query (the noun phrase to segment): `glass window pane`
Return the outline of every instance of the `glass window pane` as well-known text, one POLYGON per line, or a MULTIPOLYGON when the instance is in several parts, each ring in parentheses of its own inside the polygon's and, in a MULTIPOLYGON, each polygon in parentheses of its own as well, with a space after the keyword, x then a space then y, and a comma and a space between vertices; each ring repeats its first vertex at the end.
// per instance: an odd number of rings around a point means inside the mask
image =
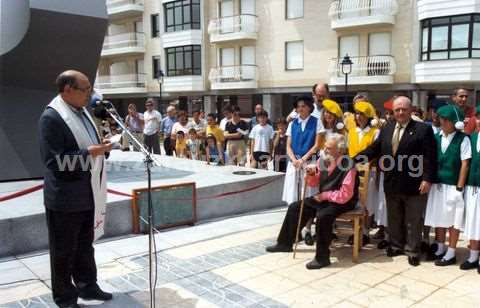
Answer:
POLYGON ((473 36, 472 47, 475 48, 480 48, 480 23, 474 23, 473 26, 473 36))
POLYGON ((472 50, 472 57, 480 57, 480 50, 472 50))
POLYGON ((198 23, 200 22, 200 5, 197 4, 192 6, 192 21, 198 23))
POLYGON ((427 51, 428 49, 428 32, 429 34, 428 28, 424 28, 422 32, 422 51, 427 51))
POLYGON ((463 50, 461 51, 451 51, 450 54, 450 59, 463 58, 468 58, 468 50, 463 50))
POLYGON ((175 56, 176 64, 176 69, 179 70, 183 70, 184 67, 183 52, 177 52, 175 56))
POLYGON ((450 19, 448 17, 446 18, 439 18, 433 19, 431 20, 431 24, 432 26, 439 25, 446 25, 450 23, 450 19))
POLYGON ((471 16, 470 15, 466 15, 464 16, 460 16, 452 17, 451 20, 452 23, 463 23, 468 22, 466 23, 470 22, 471 18, 471 16))
POLYGON ((455 49, 458 48, 468 48, 469 32, 469 24, 463 24, 461 25, 452 25, 451 42, 451 48, 455 49))
POLYGON ((299 18, 303 17, 304 11, 304 9, 303 4, 304 6, 303 0, 286 0, 287 10, 286 8, 287 14, 286 18, 288 19, 295 18, 299 18))
POLYGON ((192 52, 186 52, 185 55, 185 61, 184 65, 185 69, 191 69, 192 67, 192 52))
POLYGON ((287 70, 292 69, 303 69, 303 41, 299 42, 288 42, 286 45, 286 68, 287 70))
POLYGON ((182 22, 182 7, 176 7, 175 10, 175 24, 177 25, 182 22))
POLYGON ((189 23, 191 22, 190 17, 190 8, 192 8, 188 5, 189 6, 184 6, 183 9, 183 23, 189 23))
POLYGON ((168 9, 167 12, 167 16, 166 21, 168 26, 174 25, 174 10, 172 9, 168 9))
POLYGON ((447 49, 448 47, 448 26, 445 26, 441 27, 433 27, 431 31, 431 37, 432 35, 431 42, 431 49, 434 50, 438 50, 447 49))
POLYGON ((448 59, 448 52, 431 52, 430 55, 430 60, 435 60, 448 59))
POLYGON ((427 53, 423 53, 425 54, 422 54, 422 59, 423 61, 427 60, 427 53))
POLYGON ((169 55, 168 53, 168 70, 174 70, 175 68, 175 55, 174 53, 170 53, 169 55))

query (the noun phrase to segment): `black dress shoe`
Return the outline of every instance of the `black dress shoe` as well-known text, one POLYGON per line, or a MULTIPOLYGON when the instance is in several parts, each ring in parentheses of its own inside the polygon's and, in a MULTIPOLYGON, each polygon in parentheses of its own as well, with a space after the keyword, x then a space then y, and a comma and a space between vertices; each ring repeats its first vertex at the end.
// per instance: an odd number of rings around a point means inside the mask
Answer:
POLYGON ((461 264, 460 267, 461 270, 468 270, 478 268, 479 266, 478 260, 474 262, 470 262, 467 260, 461 264))
POLYGON ((445 260, 444 258, 437 260, 436 260, 434 264, 437 266, 447 266, 456 264, 456 257, 454 257, 448 260, 445 260))
POLYGON ((310 270, 317 269, 319 269, 330 265, 331 264, 329 260, 327 259, 328 260, 317 261, 315 257, 313 260, 306 264, 306 268, 310 270))
POLYGON ((305 244, 309 246, 313 246, 314 244, 314 240, 310 232, 309 232, 305 234, 305 236, 304 240, 305 244))
POLYGON ((393 257, 401 255, 403 255, 403 252, 402 251, 397 249, 393 249, 392 247, 388 247, 386 250, 387 256, 389 257, 393 257))
POLYGON ((420 264, 420 259, 417 257, 413 256, 409 256, 408 259, 408 263, 413 266, 419 266, 420 264))
POLYGON ((275 245, 266 247, 266 251, 271 253, 282 252, 292 252, 293 250, 294 249, 290 246, 283 245, 277 244, 275 245))
POLYGON ((380 241, 377 245, 377 249, 381 249, 380 250, 384 249, 388 247, 389 243, 387 240, 384 240, 380 241))
POLYGON ((107 301, 112 299, 113 297, 111 293, 106 292, 102 291, 98 285, 94 283, 94 285, 89 286, 79 289, 79 297, 86 300, 94 300, 107 301))

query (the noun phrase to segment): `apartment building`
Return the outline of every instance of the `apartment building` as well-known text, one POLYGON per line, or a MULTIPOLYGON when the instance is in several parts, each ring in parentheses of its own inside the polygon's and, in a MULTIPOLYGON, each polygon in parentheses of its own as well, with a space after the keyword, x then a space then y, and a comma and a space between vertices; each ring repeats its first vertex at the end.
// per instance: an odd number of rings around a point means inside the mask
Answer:
POLYGON ((105 96, 116 102, 122 110, 131 102, 141 106, 147 97, 162 97, 161 109, 169 100, 178 99, 180 108, 187 110, 202 109, 209 113, 219 111, 227 103, 239 105, 245 115, 250 114, 256 103, 262 103, 274 118, 289 113, 294 96, 309 94, 312 84, 320 82, 330 83, 333 98, 343 101, 345 79, 341 63, 344 56, 348 54, 353 62, 348 79, 349 99, 357 92, 367 92, 378 107, 394 94, 403 93, 412 96, 414 103, 426 108, 430 98, 449 95, 454 86, 464 85, 476 91, 480 75, 477 63, 480 52, 480 0, 334 0, 106 0, 110 24, 103 48, 96 86, 105 96), (165 75, 161 78, 156 78, 160 69, 165 75))

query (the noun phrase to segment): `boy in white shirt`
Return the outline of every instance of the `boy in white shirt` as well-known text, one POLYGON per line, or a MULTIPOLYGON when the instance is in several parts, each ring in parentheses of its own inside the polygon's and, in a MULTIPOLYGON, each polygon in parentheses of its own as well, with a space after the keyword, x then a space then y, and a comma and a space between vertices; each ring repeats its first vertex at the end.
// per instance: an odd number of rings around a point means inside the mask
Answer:
POLYGON ((268 161, 272 159, 273 141, 274 135, 275 133, 271 125, 268 124, 268 113, 265 111, 261 111, 257 116, 258 124, 253 127, 249 137, 251 140, 250 152, 251 154, 251 166, 254 168, 267 169, 268 161))

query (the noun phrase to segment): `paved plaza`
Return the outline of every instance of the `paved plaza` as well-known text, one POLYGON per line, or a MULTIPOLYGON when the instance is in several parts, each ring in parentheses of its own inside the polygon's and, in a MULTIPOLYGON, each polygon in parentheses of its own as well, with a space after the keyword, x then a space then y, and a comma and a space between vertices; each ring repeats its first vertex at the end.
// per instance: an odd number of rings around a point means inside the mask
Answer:
MULTIPOLYGON (((166 231, 156 235, 158 253, 158 282, 156 291, 157 307, 375 307, 480 307, 480 275, 475 271, 460 271, 457 265, 445 268, 436 267, 430 262, 424 262, 418 267, 409 266, 405 256, 389 258, 372 243, 362 250, 359 265, 351 262, 351 247, 346 242, 347 233, 341 232, 339 240, 333 244, 332 266, 320 270, 308 271, 304 266, 314 255, 312 247, 300 245, 296 260, 289 253, 267 254, 264 247, 273 243, 285 214, 285 207, 268 211, 203 223, 196 226, 166 231)), ((96 244, 96 254, 101 288, 114 293, 114 300, 108 303, 79 301, 86 307, 148 307, 149 301, 148 286, 148 236, 141 235, 96 244)), ((55 307, 51 298, 48 254, 44 253, 35 256, 0 260, 0 307, 55 307)), ((463 260, 467 248, 459 248, 459 259, 463 260)), ((463 240, 461 246, 466 246, 463 240)))

